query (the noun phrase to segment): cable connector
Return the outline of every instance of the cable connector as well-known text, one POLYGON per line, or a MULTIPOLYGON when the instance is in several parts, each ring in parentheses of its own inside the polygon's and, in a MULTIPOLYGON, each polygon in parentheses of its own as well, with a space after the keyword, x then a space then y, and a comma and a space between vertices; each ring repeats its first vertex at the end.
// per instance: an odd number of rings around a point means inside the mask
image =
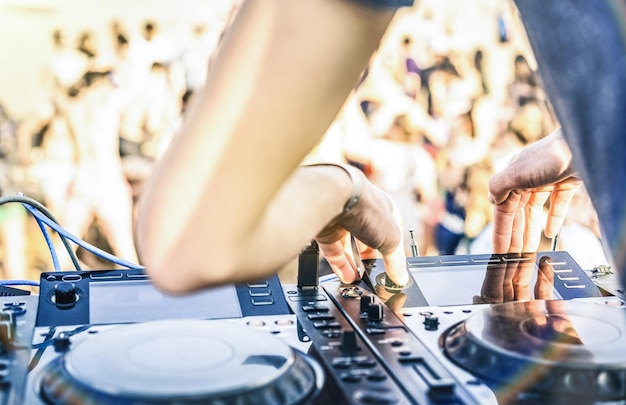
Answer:
POLYGON ((414 237, 414 232, 413 228, 410 228, 409 231, 411 243, 410 246, 412 254, 413 257, 417 257, 421 255, 419 255, 419 250, 417 244, 417 243, 414 237))
POLYGON ((609 265, 601 265, 594 267, 591 271, 593 274, 598 275, 605 275, 612 274, 612 267, 609 265))

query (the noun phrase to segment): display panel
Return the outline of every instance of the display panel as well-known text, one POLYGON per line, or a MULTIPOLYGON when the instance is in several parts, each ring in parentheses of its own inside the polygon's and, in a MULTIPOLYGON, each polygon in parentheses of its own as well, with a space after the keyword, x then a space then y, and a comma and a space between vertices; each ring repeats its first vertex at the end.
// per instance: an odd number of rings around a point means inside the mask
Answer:
POLYGON ((178 296, 166 295, 155 288, 149 281, 143 280, 135 281, 112 281, 91 283, 89 294, 89 317, 90 323, 98 324, 119 323, 187 318, 194 319, 207 319, 240 318, 242 314, 235 287, 231 286, 217 287, 195 293, 178 296))
MULTIPOLYGON (((415 280, 429 305, 437 306, 458 305, 465 305, 478 303, 475 297, 481 297, 487 287, 494 296, 494 289, 501 288, 503 296, 510 296, 512 289, 516 289, 518 293, 524 288, 526 294, 530 294, 530 299, 563 299, 552 283, 546 290, 545 283, 542 289, 546 296, 536 297, 535 293, 538 277, 538 267, 534 264, 526 263, 523 276, 529 278, 525 282, 519 278, 519 274, 512 273, 510 265, 504 264, 478 264, 447 266, 437 266, 415 269, 411 269, 415 280)), ((551 281, 541 279, 546 282, 551 281)))

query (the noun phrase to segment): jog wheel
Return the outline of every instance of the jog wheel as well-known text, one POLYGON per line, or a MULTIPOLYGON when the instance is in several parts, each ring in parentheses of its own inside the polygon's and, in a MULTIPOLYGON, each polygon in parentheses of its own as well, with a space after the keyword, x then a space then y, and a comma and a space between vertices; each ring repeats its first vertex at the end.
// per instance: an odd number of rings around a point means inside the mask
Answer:
POLYGON ((275 335, 223 321, 187 320, 168 320, 133 324, 111 329, 84 339, 48 365, 40 380, 40 394, 45 402, 56 405, 81 404, 130 404, 134 405, 169 404, 301 404, 309 402, 322 388, 324 379, 322 370, 318 363, 292 348, 275 335))
POLYGON ((537 301, 511 302, 493 305, 479 312, 448 330, 443 338, 443 348, 447 356, 455 363, 486 382, 497 393, 515 392, 523 396, 537 398, 553 398, 572 403, 587 403, 599 401, 621 401, 626 399, 626 310, 599 304, 579 301, 537 301))

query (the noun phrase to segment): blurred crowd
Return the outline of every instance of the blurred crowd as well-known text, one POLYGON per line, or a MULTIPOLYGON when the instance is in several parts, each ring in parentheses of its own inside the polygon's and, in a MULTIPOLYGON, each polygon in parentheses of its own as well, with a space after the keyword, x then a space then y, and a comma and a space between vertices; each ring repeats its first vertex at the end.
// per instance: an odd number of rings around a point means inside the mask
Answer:
MULTIPOLYGON (((370 180, 392 196, 405 220, 406 254, 437 255, 491 252, 490 229, 492 210, 487 193, 488 178, 524 146, 549 134, 557 125, 537 76, 526 40, 510 3, 504 0, 481 1, 473 8, 466 2, 447 1, 454 9, 440 7, 436 1, 424 0, 400 12, 332 126, 306 161, 348 162, 364 171, 370 180)), ((88 29, 75 38, 67 38, 63 26, 49 33, 54 52, 46 70, 47 102, 34 107, 26 119, 14 120, 0 105, 0 192, 5 196, 21 192, 44 203, 66 230, 127 260, 137 262, 132 232, 137 197, 153 166, 168 145, 195 94, 201 90, 211 57, 219 46, 220 35, 229 25, 216 30, 201 24, 185 27, 185 37, 162 31, 158 21, 145 21, 138 33, 112 20, 108 39, 96 42, 88 29)), ((20 207, 0 206, 1 277, 7 279, 37 278, 38 272, 52 270, 45 248, 33 248, 31 234, 39 232, 20 207)), ((597 253, 575 257, 585 269, 604 263, 595 214, 583 189, 572 206, 559 247, 574 253, 579 243, 597 253)), ((103 266, 89 257, 82 256, 88 267, 103 266)), ((226 22, 237 11, 235 1, 226 22)), ((550 241, 544 241, 544 248, 551 249, 550 241)))

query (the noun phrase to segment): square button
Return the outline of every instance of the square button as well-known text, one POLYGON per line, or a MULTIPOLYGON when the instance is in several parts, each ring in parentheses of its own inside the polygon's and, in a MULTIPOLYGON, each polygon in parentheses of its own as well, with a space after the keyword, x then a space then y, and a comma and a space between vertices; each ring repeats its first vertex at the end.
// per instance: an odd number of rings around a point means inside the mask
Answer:
POLYGON ((269 287, 269 283, 266 281, 261 281, 263 282, 247 283, 247 286, 250 288, 265 288, 269 287))
POLYGON ((267 297, 272 295, 272 293, 270 289, 252 289, 248 290, 250 296, 255 297, 267 297))
POLYGON ((252 304, 256 306, 271 305, 275 302, 274 301, 272 297, 253 297, 251 300, 252 304))

